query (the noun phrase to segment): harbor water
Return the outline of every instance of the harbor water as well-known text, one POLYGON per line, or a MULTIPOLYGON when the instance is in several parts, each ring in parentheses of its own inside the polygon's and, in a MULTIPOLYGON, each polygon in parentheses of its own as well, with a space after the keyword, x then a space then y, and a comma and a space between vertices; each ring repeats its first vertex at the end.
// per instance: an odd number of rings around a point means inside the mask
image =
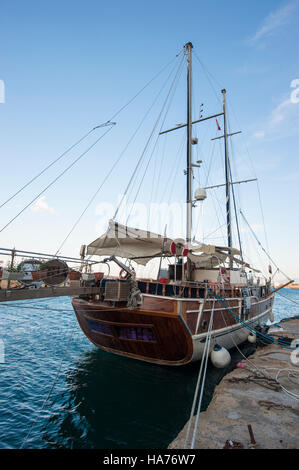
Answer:
MULTIPOLYGON (((106 353, 93 346, 81 332, 71 305, 71 298, 65 297, 0 304, 0 448, 64 448, 111 449, 166 448, 188 420, 200 363, 193 364, 183 367, 162 367, 106 353)), ((284 289, 275 296, 274 311, 276 321, 299 314, 299 290, 284 289)), ((218 370, 209 364, 203 407, 207 407, 215 388, 225 373, 231 370, 241 357, 239 351, 231 351, 233 361, 227 370, 218 370)), ((251 354, 253 346, 246 343, 241 348, 245 355, 251 354)))

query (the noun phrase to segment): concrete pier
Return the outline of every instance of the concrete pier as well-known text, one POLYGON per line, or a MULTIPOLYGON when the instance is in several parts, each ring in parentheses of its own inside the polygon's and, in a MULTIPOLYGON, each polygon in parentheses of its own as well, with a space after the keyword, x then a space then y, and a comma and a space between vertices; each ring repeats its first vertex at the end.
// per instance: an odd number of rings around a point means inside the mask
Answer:
MULTIPOLYGON (((221 382, 216 388, 211 402, 206 411, 200 413, 195 449, 250 448, 277 449, 299 448, 298 428, 299 422, 299 400, 287 394, 283 387, 288 391, 299 396, 299 351, 294 353, 291 361, 291 351, 274 344, 266 346, 258 346, 255 353, 241 363, 247 368, 237 368, 223 378, 221 382), (297 375, 288 375, 291 370, 295 371, 297 375), (258 372, 263 371, 266 377, 258 372)), ((272 326, 268 334, 280 338, 299 339, 299 317, 282 321, 278 326, 272 326)), ((177 437, 170 445, 170 449, 184 449, 188 423, 184 427, 177 437)))

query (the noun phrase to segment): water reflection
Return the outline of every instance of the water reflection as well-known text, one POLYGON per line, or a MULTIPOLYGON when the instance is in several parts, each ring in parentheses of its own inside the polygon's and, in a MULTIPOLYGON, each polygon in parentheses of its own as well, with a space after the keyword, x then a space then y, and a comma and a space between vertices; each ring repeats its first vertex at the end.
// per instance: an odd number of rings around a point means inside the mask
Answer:
MULTIPOLYGON (((47 447, 115 449, 113 448, 166 448, 185 424, 190 412, 200 363, 193 364, 182 367, 163 367, 117 356, 94 348, 81 356, 74 369, 68 373, 66 381, 66 393, 58 398, 61 402, 61 410, 50 419, 43 432, 47 447)), ((204 410, 209 402, 215 386, 229 369, 221 370, 209 365, 207 376, 203 406, 204 410)), ((240 358, 240 354, 233 350, 231 369, 240 358)), ((252 352, 252 346, 245 345, 244 353, 252 352)))

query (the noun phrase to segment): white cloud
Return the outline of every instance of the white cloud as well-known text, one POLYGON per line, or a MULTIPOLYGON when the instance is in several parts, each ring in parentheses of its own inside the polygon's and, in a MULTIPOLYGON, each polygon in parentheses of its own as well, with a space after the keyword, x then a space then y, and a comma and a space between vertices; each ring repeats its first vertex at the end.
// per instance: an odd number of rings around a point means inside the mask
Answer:
POLYGON ((294 182, 299 181, 299 172, 294 172, 289 174, 277 176, 273 178, 275 181, 286 182, 294 182))
POLYGON ((257 138, 263 138, 265 136, 265 132, 261 130, 262 131, 258 131, 253 134, 254 137, 257 138))
POLYGON ((290 98, 288 98, 284 100, 274 108, 271 114, 270 123, 271 126, 275 126, 275 125, 280 123, 286 119, 292 112, 294 108, 294 103, 292 103, 290 98))
POLYGON ((260 75, 264 75, 269 72, 269 67, 268 67, 264 65, 260 65, 252 61, 247 61, 241 66, 237 68, 236 72, 241 75, 244 76, 260 75))
POLYGON ((57 212, 52 208, 50 207, 46 201, 46 197, 44 196, 43 196, 39 198, 31 208, 32 211, 34 212, 47 213, 54 214, 57 212))
POLYGON ((294 11, 298 5, 298 1, 293 1, 285 5, 272 12, 265 18, 260 27, 252 37, 247 41, 251 44, 254 44, 263 39, 274 33, 278 29, 284 25, 288 24, 290 22, 294 15, 293 16, 294 11))
POLYGON ((253 133, 253 137, 257 139, 265 138, 266 139, 276 140, 282 138, 289 137, 298 134, 299 130, 299 103, 294 103, 289 95, 289 97, 284 96, 278 104, 273 109, 267 117, 263 121, 259 129, 258 129, 253 133))

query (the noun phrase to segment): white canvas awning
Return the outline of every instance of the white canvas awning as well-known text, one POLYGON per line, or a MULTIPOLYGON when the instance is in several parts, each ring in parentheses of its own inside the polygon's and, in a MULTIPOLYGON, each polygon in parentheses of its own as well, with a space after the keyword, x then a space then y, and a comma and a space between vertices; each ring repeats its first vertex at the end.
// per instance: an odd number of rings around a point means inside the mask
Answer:
POLYGON ((198 252, 202 252, 206 254, 216 254, 218 253, 223 254, 223 252, 227 252, 227 256, 229 251, 232 255, 239 255, 241 254, 239 250, 235 248, 211 245, 201 244, 197 244, 199 245, 193 245, 192 248, 192 252, 194 253, 198 252))
POLYGON ((165 238, 161 235, 151 232, 134 228, 128 227, 114 221, 110 220, 108 230, 100 237, 88 245, 87 250, 87 255, 97 255, 101 256, 106 255, 113 255, 125 258, 134 259, 138 264, 145 265, 152 257, 161 256, 162 252, 167 256, 171 256, 169 249, 172 240, 165 238))
MULTIPOLYGON (((87 255, 109 256, 113 255, 133 260, 138 264, 145 265, 154 257, 167 256, 172 258, 173 255, 170 250, 171 242, 179 242, 183 247, 185 243, 184 240, 178 239, 174 240, 155 233, 125 226, 110 219, 108 228, 105 233, 87 246, 87 255)), ((225 262, 230 255, 235 262, 249 267, 250 266, 235 258, 236 255, 240 255, 240 251, 234 248, 202 244, 190 245, 188 256, 198 267, 209 269, 225 262)))

